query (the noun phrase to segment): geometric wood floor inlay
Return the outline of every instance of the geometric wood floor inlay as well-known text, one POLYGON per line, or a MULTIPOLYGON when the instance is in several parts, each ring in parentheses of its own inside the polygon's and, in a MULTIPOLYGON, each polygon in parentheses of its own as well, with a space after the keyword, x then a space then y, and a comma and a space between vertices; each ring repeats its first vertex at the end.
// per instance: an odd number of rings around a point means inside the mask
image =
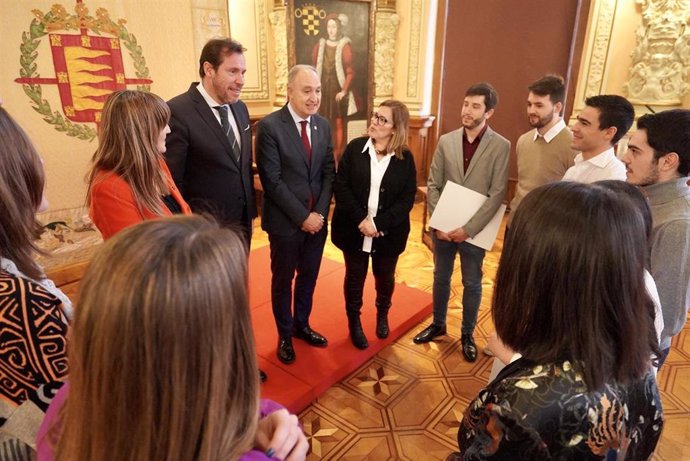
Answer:
MULTIPOLYGON (((456 437, 459 423, 468 404, 487 383, 493 359, 480 352, 476 363, 467 363, 460 354, 460 335, 462 287, 460 281, 459 263, 455 261, 448 315, 448 335, 428 344, 416 345, 411 340, 419 330, 429 324, 431 317, 426 319, 318 398, 298 416, 311 444, 308 460, 444 460, 451 451, 457 450, 456 437)), ((657 377, 666 421, 653 461, 690 461, 690 322, 672 343, 671 353, 657 377)), ((412 212, 412 227, 406 251, 400 257, 396 273, 397 282, 431 293, 433 278, 433 254, 420 242, 422 207, 418 202, 412 212)), ((485 346, 487 337, 493 330, 490 312, 493 284, 502 246, 502 228, 493 252, 487 252, 484 262, 483 294, 474 338, 480 350, 485 346)), ((329 240, 324 251, 324 256, 342 262, 342 254, 329 240)), ((268 244, 266 233, 255 230, 252 249, 268 244)), ((375 306, 363 306, 371 310, 375 306)))

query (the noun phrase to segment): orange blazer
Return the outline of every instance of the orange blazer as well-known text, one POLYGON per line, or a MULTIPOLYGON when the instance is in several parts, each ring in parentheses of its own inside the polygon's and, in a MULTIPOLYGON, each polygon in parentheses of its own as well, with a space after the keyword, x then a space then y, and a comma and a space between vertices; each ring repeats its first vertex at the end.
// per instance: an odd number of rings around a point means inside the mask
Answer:
MULTIPOLYGON (((96 174, 90 192, 90 205, 89 214, 102 235, 105 241, 121 230, 125 228, 149 219, 161 217, 152 211, 145 209, 142 214, 137 207, 131 187, 122 177, 111 171, 101 171, 96 174)), ((183 214, 187 215, 191 214, 191 209, 182 197, 173 180, 165 162, 161 160, 160 165, 165 175, 167 184, 171 195, 180 206, 183 214)), ((173 215, 161 199, 161 206, 164 216, 173 215)))

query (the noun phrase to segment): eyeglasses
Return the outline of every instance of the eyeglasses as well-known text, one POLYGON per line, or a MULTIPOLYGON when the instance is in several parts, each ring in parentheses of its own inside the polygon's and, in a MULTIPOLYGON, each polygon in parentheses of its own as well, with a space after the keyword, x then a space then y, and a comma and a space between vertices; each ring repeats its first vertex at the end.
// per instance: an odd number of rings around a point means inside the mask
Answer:
POLYGON ((370 116, 374 123, 375 124, 380 126, 385 125, 389 123, 388 119, 380 115, 376 112, 372 112, 370 116))

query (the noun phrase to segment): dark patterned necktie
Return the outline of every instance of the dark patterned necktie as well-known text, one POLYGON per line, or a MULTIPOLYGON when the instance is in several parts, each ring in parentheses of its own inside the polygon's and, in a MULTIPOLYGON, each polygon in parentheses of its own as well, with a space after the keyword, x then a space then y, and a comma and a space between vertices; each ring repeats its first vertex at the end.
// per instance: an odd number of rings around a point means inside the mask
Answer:
POLYGON ((232 147, 233 152, 236 160, 239 164, 241 152, 239 144, 235 136, 234 130, 233 130, 229 121, 228 106, 215 106, 214 109, 218 110, 221 120, 221 126, 225 133, 232 147))

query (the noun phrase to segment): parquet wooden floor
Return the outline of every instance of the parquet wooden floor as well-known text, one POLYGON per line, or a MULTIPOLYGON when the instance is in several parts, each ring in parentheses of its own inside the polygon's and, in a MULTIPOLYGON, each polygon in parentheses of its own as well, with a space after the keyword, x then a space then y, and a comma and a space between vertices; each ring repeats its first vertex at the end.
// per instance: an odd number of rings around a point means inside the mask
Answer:
MULTIPOLYGON (((311 443, 310 460, 442 460, 455 449, 458 424, 467 405, 487 382, 493 359, 481 354, 474 364, 462 360, 459 343, 461 286, 456 264, 449 308, 448 335, 439 341, 424 345, 415 345, 411 338, 431 320, 426 320, 382 351, 311 404, 298 416, 311 443)), ((653 459, 657 461, 690 460, 690 322, 674 341, 670 355, 658 376, 666 420, 665 428, 653 459)), ((433 273, 432 253, 421 242, 422 204, 417 203, 413 211, 412 229, 406 252, 401 256, 397 270, 397 281, 431 293, 433 273)), ((490 303, 495 275, 502 244, 500 239, 484 261, 483 294, 475 337, 481 350, 485 344, 485 338, 493 329, 490 314, 490 303)), ((329 242, 324 253, 331 259, 342 261, 342 253, 329 242)), ((266 234, 257 229, 254 235, 253 248, 267 244, 266 234)))

